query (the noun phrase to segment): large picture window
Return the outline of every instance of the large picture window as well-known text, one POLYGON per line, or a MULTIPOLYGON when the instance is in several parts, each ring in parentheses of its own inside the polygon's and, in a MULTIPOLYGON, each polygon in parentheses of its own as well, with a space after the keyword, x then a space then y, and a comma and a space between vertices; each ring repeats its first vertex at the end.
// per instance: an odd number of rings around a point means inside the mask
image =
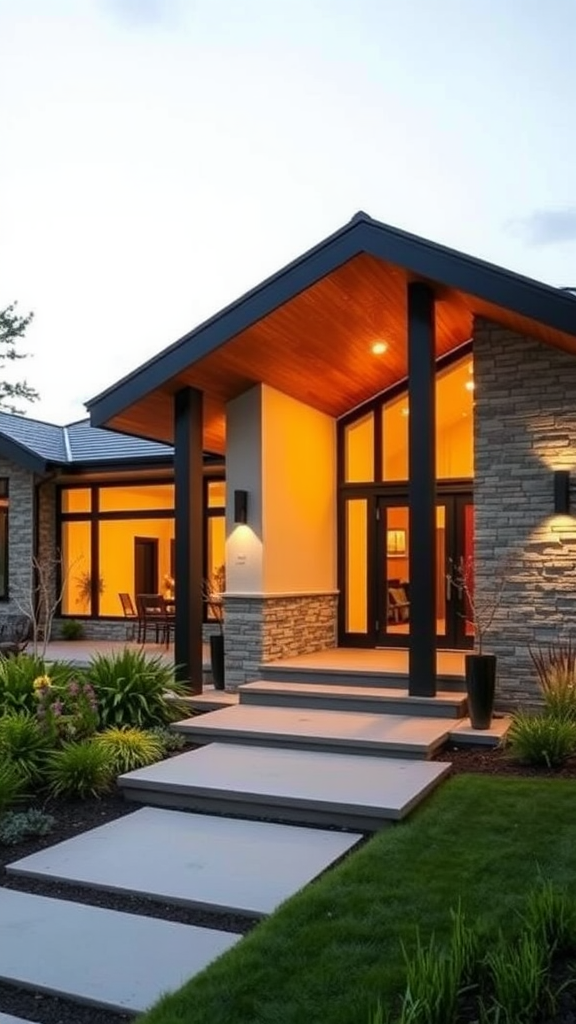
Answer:
MULTIPOLYGON (((138 593, 162 593, 167 597, 173 597, 178 568, 174 560, 175 547, 174 484, 142 481, 119 484, 66 487, 60 488, 60 548, 62 555, 63 594, 61 611, 64 616, 122 617, 120 594, 129 594, 135 606, 138 593)), ((204 525, 205 535, 205 576, 223 582, 225 523, 224 517, 225 483, 222 479, 206 480, 204 525)))
POLYGON ((9 500, 8 489, 9 485, 8 478, 0 478, 0 600, 4 600, 8 598, 8 510, 9 500))

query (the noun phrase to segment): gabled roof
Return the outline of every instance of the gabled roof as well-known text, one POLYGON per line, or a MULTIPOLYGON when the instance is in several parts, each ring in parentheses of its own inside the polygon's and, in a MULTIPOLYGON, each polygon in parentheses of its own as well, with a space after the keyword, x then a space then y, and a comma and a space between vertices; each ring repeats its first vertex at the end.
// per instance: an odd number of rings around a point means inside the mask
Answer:
POLYGON ((60 426, 27 417, 0 411, 0 455, 32 472, 43 473, 50 467, 80 467, 111 463, 118 464, 122 463, 170 461, 173 456, 173 447, 163 444, 92 427, 87 419, 64 426, 60 426))
MULTIPOLYGON (((531 324, 545 325, 547 341, 566 345, 566 336, 576 337, 576 299, 571 294, 375 221, 362 211, 342 228, 172 345, 87 403, 92 423, 120 429, 133 428, 135 433, 144 433, 143 424, 150 421, 150 409, 143 402, 153 391, 157 397, 158 416, 164 415, 164 424, 155 436, 168 438, 167 399, 179 386, 196 386, 193 370, 203 360, 209 361, 219 350, 302 293, 362 254, 377 258, 391 278, 400 271, 406 279, 428 280, 448 294, 455 307, 466 305, 468 312, 491 315, 505 310, 517 317, 519 327, 526 333, 531 324)), ((222 363, 209 382, 217 399, 218 381, 227 370, 222 363)), ((236 348, 230 374, 236 373, 240 385, 241 355, 236 348)), ((245 371, 246 387, 254 378, 254 361, 245 371)))

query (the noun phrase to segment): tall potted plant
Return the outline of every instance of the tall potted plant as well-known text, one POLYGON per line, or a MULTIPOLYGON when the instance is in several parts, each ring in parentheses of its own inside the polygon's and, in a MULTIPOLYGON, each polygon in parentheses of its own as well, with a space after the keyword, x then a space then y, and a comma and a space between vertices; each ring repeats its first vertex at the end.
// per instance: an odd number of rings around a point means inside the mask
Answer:
POLYGON ((508 562, 500 567, 491 580, 488 586, 485 582, 480 592, 475 584, 473 558, 462 560, 452 577, 452 582, 464 601, 464 610, 461 614, 472 627, 474 636, 474 651, 465 655, 465 674, 469 716, 473 729, 488 730, 493 719, 496 682, 497 659, 495 654, 486 652, 484 646, 485 639, 492 626, 497 612, 501 604, 508 577, 508 562))
POLYGON ((225 686, 224 647, 224 614, 223 595, 225 588, 225 566, 220 566, 213 575, 204 582, 204 596, 208 610, 217 626, 217 632, 211 634, 209 639, 211 659, 211 669, 214 688, 218 690, 223 690, 225 686))

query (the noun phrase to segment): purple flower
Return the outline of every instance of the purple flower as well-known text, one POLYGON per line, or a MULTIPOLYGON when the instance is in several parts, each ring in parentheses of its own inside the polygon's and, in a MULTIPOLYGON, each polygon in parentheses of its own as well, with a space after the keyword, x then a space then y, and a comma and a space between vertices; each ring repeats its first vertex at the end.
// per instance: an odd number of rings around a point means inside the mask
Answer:
POLYGON ((62 715, 63 709, 63 705, 61 701, 57 699, 52 706, 53 715, 58 716, 62 715))
POLYGON ((75 681, 71 681, 68 687, 68 691, 71 696, 76 696, 79 692, 80 688, 78 683, 75 681))

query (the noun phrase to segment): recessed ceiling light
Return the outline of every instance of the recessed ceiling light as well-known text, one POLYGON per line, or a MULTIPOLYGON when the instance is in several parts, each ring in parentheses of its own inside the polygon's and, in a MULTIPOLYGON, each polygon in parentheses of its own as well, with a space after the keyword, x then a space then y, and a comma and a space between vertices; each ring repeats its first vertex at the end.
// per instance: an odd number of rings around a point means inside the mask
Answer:
POLYGON ((372 353, 376 355, 380 355, 386 352, 388 347, 387 343, 382 341, 378 341, 380 342, 375 342, 372 346, 372 353))
POLYGON ((473 380, 467 380, 465 384, 465 388, 470 392, 474 392, 475 385, 473 380))
POLYGON ((409 408, 407 407, 403 407, 401 411, 402 416, 407 417, 409 414, 409 408))

